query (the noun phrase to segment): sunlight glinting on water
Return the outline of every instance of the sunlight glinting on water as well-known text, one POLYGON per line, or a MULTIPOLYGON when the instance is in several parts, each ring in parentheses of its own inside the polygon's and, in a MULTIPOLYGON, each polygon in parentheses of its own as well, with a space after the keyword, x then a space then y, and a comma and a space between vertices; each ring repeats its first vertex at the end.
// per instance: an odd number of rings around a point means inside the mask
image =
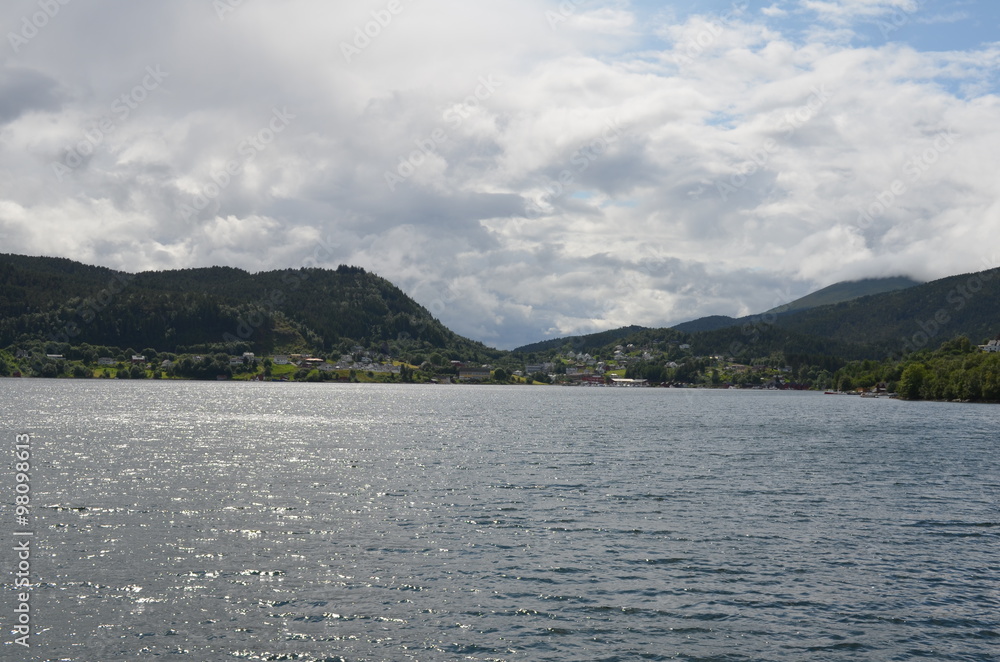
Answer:
POLYGON ((17 427, 36 435, 37 543, 44 551, 36 594, 38 659, 105 660, 166 656, 210 660, 718 660, 991 659, 999 637, 1000 588, 994 555, 1000 530, 996 408, 824 397, 820 394, 606 389, 22 381, 0 383, 17 427))

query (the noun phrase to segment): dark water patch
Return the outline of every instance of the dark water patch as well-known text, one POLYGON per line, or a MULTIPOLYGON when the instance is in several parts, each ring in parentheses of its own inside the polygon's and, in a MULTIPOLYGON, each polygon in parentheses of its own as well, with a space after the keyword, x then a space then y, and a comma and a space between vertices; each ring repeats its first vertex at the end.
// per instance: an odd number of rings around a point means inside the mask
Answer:
POLYGON ((812 646, 805 649, 810 652, 838 652, 842 651, 847 652, 858 653, 871 650, 869 646, 855 642, 844 642, 842 643, 833 644, 822 646, 812 646))

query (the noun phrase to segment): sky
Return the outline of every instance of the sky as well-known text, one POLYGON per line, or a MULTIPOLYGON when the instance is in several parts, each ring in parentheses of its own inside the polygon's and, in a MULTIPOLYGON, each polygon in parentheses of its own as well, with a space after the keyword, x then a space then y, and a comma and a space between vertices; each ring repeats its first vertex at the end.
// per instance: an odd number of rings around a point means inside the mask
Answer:
POLYGON ((130 272, 224 265, 257 271, 345 264, 361 266, 395 283, 456 332, 499 348, 628 325, 665 326, 713 314, 738 316, 767 310, 838 281, 900 275, 926 280, 1000 266, 1000 101, 1000 3, 990 0, 691 0, 684 2, 609 0, 362 0, 349 3, 324 0, 5 0, 0 11, 0 252, 64 257, 130 272))

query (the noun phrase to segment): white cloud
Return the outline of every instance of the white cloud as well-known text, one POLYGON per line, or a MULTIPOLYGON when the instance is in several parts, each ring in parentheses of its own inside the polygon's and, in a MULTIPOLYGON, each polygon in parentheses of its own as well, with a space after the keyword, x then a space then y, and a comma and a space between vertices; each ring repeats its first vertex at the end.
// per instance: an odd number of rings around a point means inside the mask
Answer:
MULTIPOLYGON (((255 270, 301 266, 323 241, 328 267, 344 261, 364 266, 399 284, 456 331, 502 346, 633 323, 658 325, 710 314, 754 313, 843 278, 902 273, 928 278, 969 270, 999 228, 998 190, 991 164, 1000 146, 994 72, 1000 58, 996 47, 929 54, 899 44, 853 47, 851 21, 912 8, 905 2, 786 2, 752 13, 660 19, 654 27, 619 3, 580 5, 553 29, 545 11, 561 11, 557 4, 515 0, 462 3, 434 0, 409 4, 367 42, 353 40, 385 3, 367 2, 347 8, 312 0, 244 4, 220 21, 209 4, 189 0, 153 7, 110 1, 70 5, 0 70, 0 193, 0 240, 4 251, 59 255, 129 270, 226 264, 255 270), (141 84, 149 66, 169 74, 123 117, 114 104, 141 84), (915 176, 913 166, 947 129, 958 136, 915 176), (804 34, 783 20, 784 12, 821 17, 825 25, 804 34), (858 220, 898 179, 906 188, 869 221, 858 220), (52 170, 75 150, 87 151, 60 179, 52 170), (110 118, 112 130, 93 140, 92 128, 110 118), (276 110, 290 116, 279 132, 271 128, 276 110), (341 42, 359 49, 348 63, 341 42)), ((5 25, 20 19, 17 10, 4 9, 5 25)))
POLYGON ((800 6, 804 9, 814 12, 822 19, 840 22, 849 22, 861 18, 868 18, 893 14, 912 15, 920 11, 923 0, 800 0, 800 6))

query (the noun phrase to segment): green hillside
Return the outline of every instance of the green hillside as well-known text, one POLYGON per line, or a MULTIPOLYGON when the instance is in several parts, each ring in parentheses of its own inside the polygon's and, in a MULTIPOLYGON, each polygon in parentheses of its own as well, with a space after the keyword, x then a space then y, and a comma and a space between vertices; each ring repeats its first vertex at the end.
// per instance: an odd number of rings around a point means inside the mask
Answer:
MULTIPOLYGON (((882 358, 934 347, 949 339, 965 336, 977 342, 994 337, 1000 330, 1000 269, 951 277, 892 291, 858 297, 838 303, 778 313, 774 311, 734 320, 731 326, 690 334, 690 343, 703 353, 728 353, 733 346, 752 347, 761 355, 773 351, 819 353, 847 358, 882 358)), ((839 288, 832 296, 845 295, 850 289, 839 288)))
POLYGON ((645 329, 643 327, 634 325, 626 327, 590 334, 557 338, 530 344, 515 349, 514 352, 526 354, 541 353, 562 349, 571 349, 576 352, 584 352, 603 347, 618 340, 632 335, 645 329))
MULTIPOLYGON (((217 267, 131 274, 63 259, 0 255, 0 349, 8 349, 5 361, 23 349, 35 355, 61 354, 72 348, 91 347, 73 354, 126 355, 126 348, 181 355, 307 353, 334 358, 360 347, 419 366, 427 362, 438 370, 449 368, 451 360, 498 365, 509 373, 527 365, 555 361, 557 367, 572 368, 586 353, 619 371, 659 380, 719 369, 721 380, 729 363, 794 369, 797 376, 818 385, 850 360, 883 360, 934 348, 963 335, 975 345, 1000 334, 1000 269, 948 278, 832 304, 737 319, 711 318, 699 329, 630 327, 530 344, 508 354, 454 334, 393 284, 360 268, 282 270, 254 274, 235 268, 217 267)), ((836 297, 856 294, 871 283, 816 294, 836 297)))
POLYGON ((472 360, 485 360, 503 353, 453 333, 390 282, 360 268, 341 266, 337 270, 315 269, 285 270, 252 274, 239 269, 220 267, 130 274, 56 258, 0 255, 0 347, 46 342, 140 348, 150 347, 167 352, 252 351, 260 354, 302 351, 326 354, 349 350, 352 346, 377 347, 397 353, 413 350, 439 349, 472 360))
POLYGON ((832 341, 864 346, 874 358, 939 346, 944 341, 963 335, 976 343, 996 336, 1000 329, 1000 268, 987 271, 945 278, 902 290, 867 296, 845 302, 777 316, 776 325, 788 331, 821 337, 832 341))
POLYGON ((717 316, 709 316, 676 325, 671 328, 684 333, 693 333, 707 331, 712 331, 729 327, 738 326, 740 323, 740 319, 727 316, 715 315, 717 316))
MULTIPOLYGON (((951 277, 919 285, 906 286, 908 279, 891 279, 863 284, 842 284, 825 293, 823 297, 849 296, 867 289, 892 286, 902 289, 856 297, 844 302, 778 313, 773 312, 741 318, 711 317, 667 329, 646 329, 635 327, 538 343, 514 351, 541 355, 567 349, 609 355, 619 343, 649 348, 659 342, 672 341, 691 345, 690 353, 696 356, 725 355, 741 360, 784 355, 831 357, 846 360, 879 359, 936 347, 951 339, 965 336, 977 344, 1000 333, 1000 269, 951 277)), ((812 297, 814 303, 822 297, 812 297)))
POLYGON ((867 279, 856 281, 847 281, 834 284, 805 296, 792 302, 766 312, 769 313, 786 313, 800 311, 827 305, 833 305, 867 296, 912 288, 923 283, 906 277, 891 277, 889 278, 867 279))
MULTIPOLYGON (((853 300, 866 296, 901 290, 920 285, 920 282, 906 277, 882 278, 840 282, 768 311, 762 314, 785 314, 853 300)), ((672 328, 687 333, 710 331, 739 326, 753 321, 754 316, 739 318, 718 315, 705 317, 676 325, 672 328)))

